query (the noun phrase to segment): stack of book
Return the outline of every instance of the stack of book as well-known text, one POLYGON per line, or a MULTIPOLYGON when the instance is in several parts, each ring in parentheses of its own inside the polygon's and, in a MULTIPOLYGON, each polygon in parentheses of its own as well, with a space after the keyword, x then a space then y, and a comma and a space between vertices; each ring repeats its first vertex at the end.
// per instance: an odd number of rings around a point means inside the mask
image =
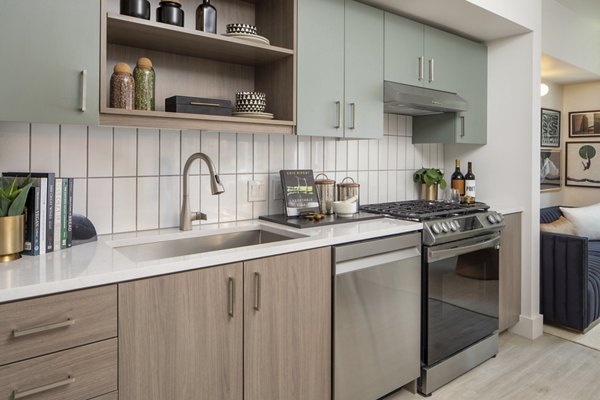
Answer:
POLYGON ((38 173, 6 172, 2 176, 8 179, 16 178, 21 182, 31 175, 32 185, 26 203, 25 222, 24 255, 39 255, 48 253, 56 250, 65 249, 72 246, 73 186, 74 182, 73 178, 55 178, 55 173, 38 173))

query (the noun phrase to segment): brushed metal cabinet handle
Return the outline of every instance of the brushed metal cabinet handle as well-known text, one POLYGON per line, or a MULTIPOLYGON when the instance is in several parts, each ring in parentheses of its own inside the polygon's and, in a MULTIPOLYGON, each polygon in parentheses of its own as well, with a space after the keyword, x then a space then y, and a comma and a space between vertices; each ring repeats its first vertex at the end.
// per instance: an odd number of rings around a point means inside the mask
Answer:
POLYGON ((351 118, 352 124, 349 128, 350 129, 355 129, 356 127, 356 103, 349 103, 349 105, 351 110, 352 120, 351 118))
POLYGON ((235 292, 235 285, 234 278, 230 277, 228 279, 228 313, 230 317, 234 317, 235 292))
POLYGON ((460 116, 461 126, 461 130, 460 137, 465 137, 465 116, 460 116))
POLYGON ((12 332, 14 338, 16 338, 34 334, 71 326, 75 324, 75 319, 68 319, 65 321, 51 324, 22 330, 14 329, 12 332))
POLYGON ((434 69, 435 67, 434 60, 433 58, 428 61, 429 63, 429 81, 430 83, 434 81, 435 76, 434 75, 434 69))
POLYGON ((261 280, 260 275, 257 271, 256 273, 255 271, 254 276, 255 295, 254 308, 257 312, 258 311, 260 310, 261 302, 261 280))
POLYGON ((35 388, 23 391, 13 390, 13 397, 15 400, 20 399, 44 392, 53 389, 57 388, 71 384, 75 382, 75 378, 70 375, 66 379, 53 383, 52 383, 35 388))
POLYGON ((421 55, 419 58, 418 56, 419 69, 418 81, 423 81, 424 77, 424 59, 421 55))
POLYGON ((337 101, 335 102, 336 108, 336 118, 337 124, 335 125, 334 126, 335 129, 339 129, 341 126, 341 101, 337 101))
POLYGON ((87 79, 88 71, 84 69, 81 73, 82 85, 81 107, 80 109, 82 112, 86 112, 87 106, 87 79))

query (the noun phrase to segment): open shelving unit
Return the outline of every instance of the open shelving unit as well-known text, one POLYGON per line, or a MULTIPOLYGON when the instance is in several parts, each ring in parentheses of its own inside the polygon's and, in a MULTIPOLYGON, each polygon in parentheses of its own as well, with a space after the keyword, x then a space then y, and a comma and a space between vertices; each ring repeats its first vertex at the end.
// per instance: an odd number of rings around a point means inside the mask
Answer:
POLYGON ((153 0, 151 21, 118 14, 117 0, 103 0, 101 28, 100 125, 184 129, 194 129, 256 133, 293 133, 295 124, 295 0, 265 0, 257 1, 235 0, 215 0, 211 2, 223 16, 224 20, 218 21, 217 34, 197 31, 191 26, 194 8, 198 2, 190 0, 182 1, 186 17, 186 26, 180 27, 153 21, 158 1, 153 0), (137 58, 142 56, 150 58, 153 62, 156 73, 156 111, 125 110, 108 107, 110 75, 116 62, 125 62, 134 68, 137 58), (276 116, 271 120, 242 117, 164 112, 164 99, 174 95, 228 99, 234 104, 236 91, 264 91, 267 96, 267 111, 276 116), (271 45, 224 36, 226 24, 236 22, 256 24, 260 35, 270 39, 271 45))

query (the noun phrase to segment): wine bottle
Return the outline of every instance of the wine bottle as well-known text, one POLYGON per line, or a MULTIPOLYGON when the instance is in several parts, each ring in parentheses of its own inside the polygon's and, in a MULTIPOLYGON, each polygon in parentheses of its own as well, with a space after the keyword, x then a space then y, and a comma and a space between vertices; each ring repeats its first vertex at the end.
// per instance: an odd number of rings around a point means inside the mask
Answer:
POLYGON ((470 204, 475 203, 476 193, 476 183, 475 176, 472 171, 472 163, 468 161, 468 171, 465 177, 465 203, 470 204))
POLYGON ((462 173, 460 169, 460 160, 456 158, 455 163, 455 170, 451 177, 451 188, 456 189, 461 197, 465 195, 465 178, 462 173))

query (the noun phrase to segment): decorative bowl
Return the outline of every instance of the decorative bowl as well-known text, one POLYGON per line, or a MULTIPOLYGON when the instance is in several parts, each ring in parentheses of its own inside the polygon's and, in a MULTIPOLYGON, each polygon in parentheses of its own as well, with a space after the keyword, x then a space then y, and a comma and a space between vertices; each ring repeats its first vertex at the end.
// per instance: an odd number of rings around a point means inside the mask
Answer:
POLYGON ((249 24, 236 23, 226 24, 226 32, 229 33, 244 34, 248 34, 257 35, 257 27, 249 24))

